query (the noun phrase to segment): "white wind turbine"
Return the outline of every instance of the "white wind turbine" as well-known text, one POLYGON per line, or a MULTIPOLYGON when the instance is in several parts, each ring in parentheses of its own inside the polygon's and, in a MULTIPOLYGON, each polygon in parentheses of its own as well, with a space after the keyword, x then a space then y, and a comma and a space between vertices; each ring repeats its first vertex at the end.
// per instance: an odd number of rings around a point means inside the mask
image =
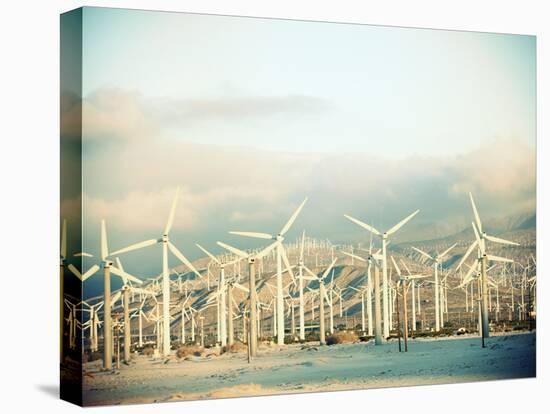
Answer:
POLYGON ((489 235, 483 231, 482 224, 472 194, 469 193, 470 200, 475 220, 472 224, 476 240, 471 245, 457 267, 458 269, 468 257, 477 245, 478 251, 478 266, 481 278, 481 296, 482 338, 489 338, 488 291, 487 266, 487 261, 492 261, 513 263, 513 260, 492 255, 487 253, 486 245, 487 241, 495 243, 515 246, 519 246, 519 243, 512 242, 501 238, 489 235))
MULTIPOLYGON (((408 349, 407 338, 408 340, 408 314, 407 293, 411 282, 417 279, 428 277, 429 276, 417 274, 413 275, 413 274, 403 275, 401 271, 392 255, 391 259, 399 278, 399 280, 396 285, 396 295, 398 295, 397 289, 400 282, 402 285, 403 307, 404 339, 405 349, 406 353, 408 349)), ((413 308, 414 306, 414 298, 413 300, 413 308)), ((400 329, 400 327, 397 328, 400 329)))
POLYGON ((457 245, 457 242, 440 254, 437 252, 435 256, 432 256, 420 249, 415 247, 411 248, 433 262, 434 272, 434 280, 435 302, 434 300, 435 308, 435 330, 436 332, 440 331, 442 323, 442 308, 440 305, 440 294, 439 269, 445 256, 457 245))
MULTIPOLYGON (((232 253, 244 259, 247 259, 249 266, 249 321, 250 327, 248 331, 249 339, 248 343, 249 353, 252 357, 256 356, 257 350, 257 302, 256 277, 256 261, 262 259, 281 243, 277 240, 258 252, 248 253, 239 249, 222 242, 217 242, 218 245, 232 253)), ((287 269, 291 269, 289 265, 287 269)), ((242 323, 245 323, 244 318, 242 323)))
MULTIPOLYGON (((108 249, 108 241, 105 221, 101 219, 100 247, 101 263, 104 269, 104 300, 107 304, 111 302, 111 273, 123 279, 136 281, 136 283, 141 283, 140 280, 128 274, 123 270, 113 265, 112 261, 109 259, 110 255, 108 249)), ((109 371, 112 367, 112 326, 110 309, 104 309, 104 369, 109 371)), ((86 280, 100 270, 99 264, 95 264, 83 274, 75 267, 71 265, 68 266, 69 270, 84 282, 86 280)), ((85 253, 79 253, 80 256, 93 257, 92 255, 85 253)))
POLYGON ((199 244, 195 245, 201 250, 213 261, 219 266, 220 270, 217 295, 219 296, 220 316, 220 332, 221 346, 226 346, 228 337, 227 332, 227 302, 226 297, 227 289, 225 271, 225 267, 232 265, 243 259, 240 257, 228 262, 219 259, 199 244))
POLYGON ((367 283, 366 285, 362 285, 357 288, 353 286, 348 286, 347 289, 351 289, 359 293, 361 297, 361 329, 363 333, 367 333, 367 328, 369 332, 368 335, 372 337, 372 316, 371 314, 372 310, 370 294, 370 287, 367 283), (368 329, 367 327, 365 316, 365 293, 370 297, 367 300, 367 308, 366 310, 368 323, 368 329))
MULTIPOLYGON (((173 224, 175 211, 179 194, 179 187, 173 201, 167 222, 161 238, 157 239, 152 239, 131 245, 113 252, 112 256, 143 248, 157 244, 162 244, 162 281, 163 303, 170 304, 170 272, 168 262, 168 250, 192 271, 200 277, 203 277, 195 268, 192 264, 182 253, 169 239, 169 234, 173 224)), ((162 318, 164 326, 163 333, 163 356, 169 356, 171 347, 170 328, 170 314, 169 305, 163 307, 163 316, 162 318)))
POLYGON ((325 279, 328 275, 334 266, 338 258, 334 258, 321 277, 311 271, 308 267, 304 266, 304 270, 311 275, 311 278, 306 278, 309 280, 315 280, 319 282, 319 299, 320 303, 319 308, 320 316, 319 314, 320 326, 320 344, 325 346, 325 318, 324 305, 325 299, 329 304, 330 301, 325 288, 325 279))
POLYGON ((383 257, 378 251, 372 254, 372 243, 368 257, 365 258, 342 251, 344 254, 360 261, 368 263, 367 270, 367 283, 368 287, 367 292, 367 297, 369 316, 369 335, 375 334, 375 345, 381 345, 384 341, 382 330, 382 315, 380 299, 380 285, 379 274, 380 266, 377 261, 383 262, 383 257), (370 318, 371 312, 372 301, 370 297, 370 292, 374 291, 375 306, 374 311, 374 333, 371 328, 372 322, 370 318), (372 282, 370 271, 372 264, 375 268, 374 279, 372 282))
POLYGON ((277 269, 277 319, 278 317, 277 325, 278 329, 277 334, 277 341, 278 345, 284 345, 284 306, 282 276, 283 271, 282 266, 283 259, 287 268, 291 268, 283 246, 284 236, 289 230, 307 201, 306 197, 278 234, 274 235, 266 233, 252 232, 230 231, 231 234, 263 239, 274 240, 277 242, 276 247, 277 269))
POLYGON ((388 296, 389 291, 388 286, 388 277, 387 254, 386 250, 388 243, 388 237, 396 232, 416 215, 421 210, 417 210, 405 218, 385 232, 381 232, 372 226, 365 223, 348 215, 343 216, 363 228, 375 235, 380 236, 382 241, 382 290, 383 298, 382 296, 384 338, 389 337, 390 328, 389 319, 389 312, 390 312, 388 296))

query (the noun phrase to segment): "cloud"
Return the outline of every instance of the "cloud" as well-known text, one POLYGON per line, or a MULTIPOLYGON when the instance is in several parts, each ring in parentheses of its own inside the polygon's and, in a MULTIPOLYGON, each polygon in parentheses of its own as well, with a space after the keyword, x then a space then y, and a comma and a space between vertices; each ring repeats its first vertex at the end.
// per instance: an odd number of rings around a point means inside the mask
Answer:
MULTIPOLYGON (((232 229, 277 232, 302 200, 308 195, 309 201, 289 237, 294 237, 304 228, 313 236, 328 238, 335 242, 363 241, 369 237, 343 218, 343 214, 351 214, 383 230, 418 208, 422 212, 395 237, 395 242, 443 236, 464 228, 472 218, 467 193, 473 192, 483 219, 535 211, 535 149, 517 140, 496 140, 459 156, 434 157, 418 156, 396 159, 387 159, 368 152, 340 153, 288 152, 258 149, 251 146, 216 145, 185 139, 187 128, 192 124, 217 125, 213 120, 225 119, 220 125, 220 135, 225 133, 223 127, 242 117, 301 116, 323 110, 323 104, 307 97, 249 98, 210 100, 177 100, 145 98, 139 94, 113 90, 101 90, 85 98, 87 130, 97 150, 103 141, 120 143, 115 149, 91 151, 87 141, 84 146, 83 171, 85 238, 91 249, 96 245, 100 218, 107 219, 115 245, 124 245, 146 238, 158 236, 163 229, 176 187, 182 188, 172 235, 192 252, 196 241, 214 246, 216 240, 227 240, 245 247, 253 246, 254 240, 231 239, 227 232, 232 229), (167 125, 180 125, 182 139, 164 135, 167 125)), ((254 128, 253 134, 261 133, 262 128, 254 128)))
POLYGON ((225 121, 239 119, 263 119, 275 116, 298 117, 321 113, 329 107, 325 101, 315 97, 302 95, 221 97, 208 99, 179 99, 163 97, 147 97, 137 92, 111 88, 104 88, 95 91, 83 99, 81 107, 79 100, 63 107, 64 114, 63 118, 64 130, 75 135, 80 135, 80 114, 82 114, 82 137, 87 140, 134 141, 141 139, 159 139, 167 129, 176 127, 182 130, 211 121, 225 121))

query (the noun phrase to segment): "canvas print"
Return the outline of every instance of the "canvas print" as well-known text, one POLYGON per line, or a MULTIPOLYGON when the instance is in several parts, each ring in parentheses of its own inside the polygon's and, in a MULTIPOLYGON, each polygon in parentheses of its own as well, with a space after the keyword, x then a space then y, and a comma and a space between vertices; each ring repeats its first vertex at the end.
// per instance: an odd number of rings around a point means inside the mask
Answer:
POLYGON ((536 101, 534 36, 85 7, 61 15, 61 109, 60 332, 61 392, 63 399, 87 406, 220 398, 525 378, 536 376, 536 101))

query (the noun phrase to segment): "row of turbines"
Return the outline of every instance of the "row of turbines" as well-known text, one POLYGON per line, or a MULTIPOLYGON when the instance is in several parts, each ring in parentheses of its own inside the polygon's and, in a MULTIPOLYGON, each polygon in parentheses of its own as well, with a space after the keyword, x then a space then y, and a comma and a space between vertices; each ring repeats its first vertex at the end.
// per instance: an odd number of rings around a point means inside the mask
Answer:
MULTIPOLYGON (((172 342, 171 323, 174 317, 171 311, 176 307, 180 318, 181 340, 185 342, 185 320, 189 321, 192 342, 197 329, 204 345, 204 312, 215 307, 217 340, 222 346, 233 344, 235 337, 235 321, 242 319, 242 341, 247 343, 249 357, 256 357, 264 313, 271 311, 271 327, 279 345, 284 345, 286 321, 291 320, 291 333, 303 341, 306 337, 306 295, 311 303, 309 329, 314 326, 315 310, 318 309, 319 342, 325 344, 326 305, 329 309, 329 333, 334 332, 334 304, 339 301, 341 318, 345 291, 352 291, 361 296, 361 328, 379 345, 386 341, 394 324, 395 302, 402 298, 405 347, 408 333, 408 292, 411 296, 412 331, 416 329, 416 319, 421 310, 420 288, 429 284, 433 286, 436 332, 441 329, 445 315, 448 311, 448 271, 443 276, 443 262, 456 244, 445 249, 442 253, 430 254, 415 246, 411 251, 433 268, 433 275, 410 270, 405 261, 387 255, 391 237, 418 214, 418 209, 387 230, 381 231, 363 221, 348 215, 343 216, 369 234, 371 240, 368 250, 350 245, 334 245, 327 240, 317 240, 306 237, 305 232, 294 242, 284 243, 286 236, 307 202, 307 197, 297 208, 278 233, 231 231, 233 235, 266 240, 268 244, 262 248, 245 251, 220 241, 216 243, 228 253, 215 255, 202 245, 196 244, 209 260, 206 268, 199 271, 170 240, 169 235, 172 229, 179 191, 173 201, 164 231, 160 237, 147 240, 109 252, 105 222, 101 221, 100 262, 83 273, 68 262, 65 220, 62 229, 61 256, 61 281, 66 268, 83 282, 103 268, 104 295, 96 300, 74 303, 62 294, 61 323, 62 341, 65 324, 69 326, 69 346, 75 348, 77 329, 88 330, 92 350, 98 350, 98 330, 103 327, 103 367, 112 370, 113 331, 120 328, 124 335, 124 359, 130 361, 131 319, 138 320, 138 346, 143 346, 143 321, 153 322, 157 348, 165 357, 170 354, 172 342), (157 244, 162 246, 162 271, 160 278, 150 281, 147 288, 136 287, 144 282, 124 271, 119 255, 157 244), (359 286, 340 287, 335 284, 334 269, 339 258, 348 258, 352 265, 365 265, 364 282, 359 286), (170 280, 169 252, 187 268, 188 273, 177 273, 178 280, 170 280), (195 279, 206 284, 207 297, 197 301, 193 293, 195 279), (111 273, 123 280, 123 289, 111 295, 111 273), (111 314, 118 300, 122 302, 121 316, 117 315, 114 327, 111 314), (262 276, 269 272, 271 263, 275 269, 275 285, 262 276), (258 297, 258 289, 266 287, 272 296, 263 301, 258 297), (248 287, 241 283, 245 278, 240 263, 248 264, 248 287), (179 292, 181 300, 173 306, 170 293, 174 290, 179 292), (381 246, 376 251, 373 247, 373 237, 378 238, 381 246), (79 311, 88 315, 85 323, 76 316, 79 311), (145 308, 148 300, 154 305, 147 315, 145 308), (394 282, 390 275, 392 267, 399 277, 394 282), (236 302, 236 290, 242 292, 240 304, 236 302), (216 290, 211 292, 211 277, 216 281, 216 290), (137 295, 139 307, 130 309, 137 295), (98 316, 103 308, 103 322, 98 316), (69 316, 65 318, 64 308, 68 310, 69 316), (295 314, 296 307, 298 316, 297 328, 295 314)), ((461 281, 454 289, 464 290, 466 309, 473 311, 473 286, 477 286, 481 338, 489 337, 489 317, 491 290, 497 290, 497 306, 500 313, 499 288, 507 279, 501 277, 498 282, 488 276, 489 263, 513 263, 509 259, 491 254, 488 250, 489 242, 512 246, 519 244, 485 233, 472 194, 470 198, 474 219, 472 223, 474 238, 455 270, 461 281), (474 251, 478 253, 464 274, 463 268, 474 251)), ((533 289, 537 277, 522 280, 521 289, 533 289)), ((84 251, 74 256, 92 256, 84 251)), ((521 306, 525 309, 523 290, 521 306)))

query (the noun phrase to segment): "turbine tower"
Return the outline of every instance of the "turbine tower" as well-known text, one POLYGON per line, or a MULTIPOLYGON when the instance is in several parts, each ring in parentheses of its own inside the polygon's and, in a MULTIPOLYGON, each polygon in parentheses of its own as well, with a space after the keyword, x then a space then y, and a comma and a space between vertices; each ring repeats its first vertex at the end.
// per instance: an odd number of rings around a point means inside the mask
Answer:
POLYGON ((389 337, 390 328, 389 323, 389 314, 390 312, 388 296, 389 291, 388 286, 388 277, 387 254, 386 250, 389 242, 388 238, 414 217, 421 210, 417 210, 405 218, 385 232, 381 232, 372 226, 365 223, 348 215, 343 216, 373 234, 381 237, 382 243, 382 290, 383 298, 382 296, 384 338, 389 337))
POLYGON ((432 256, 420 249, 415 247, 411 248, 425 257, 429 260, 433 262, 434 272, 434 282, 435 296, 434 300, 435 308, 435 328, 436 332, 440 331, 442 323, 442 312, 439 308, 443 309, 440 303, 440 291, 439 275, 438 271, 443 259, 457 244, 457 242, 440 254, 438 253, 434 256, 432 256))
POLYGON ((168 262, 168 250, 192 271, 202 278, 202 275, 196 270, 192 264, 170 240, 169 234, 173 224, 175 211, 179 194, 179 189, 178 187, 163 234, 160 239, 152 239, 131 245, 116 251, 111 254, 112 256, 151 246, 159 243, 162 244, 162 290, 163 314, 162 318, 163 326, 163 356, 169 356, 171 347, 170 328, 170 278, 170 274, 168 262))
MULTIPOLYGON (((510 241, 497 237, 489 235, 483 231, 482 223, 480 219, 474 199, 471 193, 469 193, 470 200, 475 220, 476 221, 471 223, 474 231, 475 240, 470 246, 457 267, 458 270, 477 245, 478 255, 477 262, 481 280, 481 304, 482 334, 483 338, 488 338, 489 336, 488 292, 487 267, 488 261, 492 261, 513 263, 513 260, 492 255, 487 253, 486 245, 487 241, 500 244, 519 246, 519 243, 510 241)), ((466 280, 473 271, 472 267, 465 278, 466 280)))
MULTIPOLYGON (((227 244, 218 241, 217 244, 222 247, 240 257, 248 260, 249 268, 249 325, 249 341, 246 342, 249 344, 249 353, 251 357, 256 356, 257 350, 257 302, 256 279, 256 274, 255 270, 256 266, 256 260, 261 259, 274 249, 278 245, 279 241, 276 241, 260 251, 254 254, 250 254, 227 244)), ((243 323, 245 322, 243 318, 243 323)))
MULTIPOLYGON (((218 291, 220 307, 220 332, 221 346, 226 346, 228 337, 227 332, 227 304, 226 295, 227 291, 226 286, 225 267, 238 262, 243 259, 239 257, 234 260, 229 262, 221 261, 215 256, 200 245, 196 243, 196 246, 204 252, 213 261, 219 265, 220 269, 220 274, 218 284, 218 291)), ((232 305, 229 303, 229 307, 232 305)))
POLYGON ((331 263, 320 277, 309 269, 308 267, 304 266, 304 269, 312 276, 309 278, 305 278, 308 280, 315 280, 319 282, 319 309, 320 345, 326 345, 325 336, 325 319, 324 306, 325 300, 330 304, 330 300, 327 294, 325 286, 325 280, 334 266, 337 260, 335 257, 331 263))
POLYGON ((277 341, 278 345, 284 345, 284 335, 285 331, 284 326, 284 307, 283 288, 282 275, 283 271, 282 266, 283 259, 287 268, 291 268, 283 246, 284 236, 289 230, 307 201, 307 197, 304 200, 277 235, 272 235, 267 233, 251 232, 231 231, 228 233, 243 236, 263 239, 274 240, 277 242, 276 247, 277 273, 277 300, 276 304, 277 308, 277 341))

